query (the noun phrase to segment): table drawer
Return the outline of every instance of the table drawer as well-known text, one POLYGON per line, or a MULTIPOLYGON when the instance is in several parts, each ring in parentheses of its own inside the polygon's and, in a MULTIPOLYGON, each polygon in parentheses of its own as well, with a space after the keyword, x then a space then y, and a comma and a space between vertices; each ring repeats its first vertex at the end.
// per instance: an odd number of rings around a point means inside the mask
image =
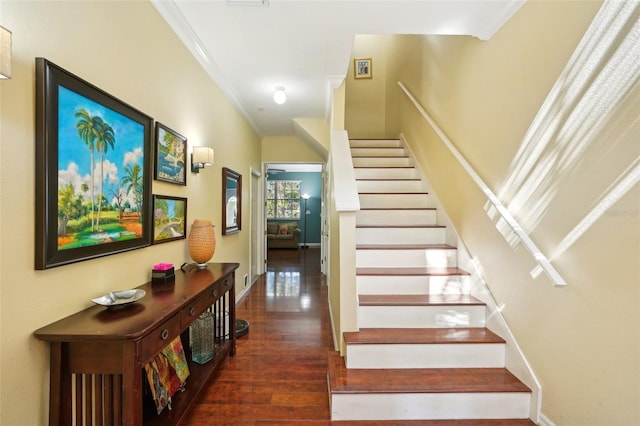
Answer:
POLYGON ((231 288, 234 284, 235 279, 235 275, 234 274, 230 274, 230 275, 220 281, 220 289, 222 294, 223 294, 230 290, 231 288))
POLYGON ((183 330, 185 329, 196 319, 219 299, 222 293, 219 288, 219 284, 216 283, 204 292, 205 293, 200 296, 181 311, 181 325, 183 330))
POLYGON ((140 359, 143 364, 147 362, 165 347, 176 337, 181 333, 181 320, 180 315, 175 315, 142 339, 140 343, 140 359))

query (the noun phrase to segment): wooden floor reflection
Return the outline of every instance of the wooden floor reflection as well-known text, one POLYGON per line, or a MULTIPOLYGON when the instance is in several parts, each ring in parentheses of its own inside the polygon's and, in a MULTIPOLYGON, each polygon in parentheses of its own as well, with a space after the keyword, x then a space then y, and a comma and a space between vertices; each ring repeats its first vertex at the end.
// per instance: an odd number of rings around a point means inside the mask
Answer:
POLYGON ((231 358, 204 392, 185 424, 194 426, 207 425, 223 425, 294 424, 298 422, 321 425, 330 424, 329 406, 327 390, 327 351, 333 350, 327 300, 327 288, 320 270, 320 250, 311 248, 306 250, 272 250, 269 254, 267 272, 256 281, 248 295, 237 305, 237 317, 248 321, 250 325, 249 333, 239 339, 235 358, 231 358))

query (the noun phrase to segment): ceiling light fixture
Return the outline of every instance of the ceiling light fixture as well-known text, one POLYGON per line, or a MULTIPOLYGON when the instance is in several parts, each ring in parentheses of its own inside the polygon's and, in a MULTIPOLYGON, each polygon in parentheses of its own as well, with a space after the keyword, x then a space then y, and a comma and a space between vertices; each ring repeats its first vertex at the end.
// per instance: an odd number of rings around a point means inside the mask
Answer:
POLYGON ((275 103, 281 105, 285 103, 286 101, 287 96, 286 98, 285 88, 281 86, 275 87, 275 91, 273 95, 273 99, 275 103))

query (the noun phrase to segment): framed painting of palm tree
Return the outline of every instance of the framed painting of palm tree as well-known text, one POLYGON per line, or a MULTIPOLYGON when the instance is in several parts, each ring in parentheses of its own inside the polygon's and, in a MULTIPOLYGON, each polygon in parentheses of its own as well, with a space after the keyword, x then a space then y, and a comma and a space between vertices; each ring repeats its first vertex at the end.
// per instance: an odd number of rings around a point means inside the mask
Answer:
POLYGON ((151 158, 153 119, 145 114, 45 59, 36 57, 36 192, 35 269, 46 269, 148 246, 152 236, 151 158))
POLYGON ((187 139, 183 136, 173 130, 156 121, 155 130, 155 137, 156 141, 155 146, 154 179, 180 185, 186 185, 186 175, 185 170, 187 146, 187 139))

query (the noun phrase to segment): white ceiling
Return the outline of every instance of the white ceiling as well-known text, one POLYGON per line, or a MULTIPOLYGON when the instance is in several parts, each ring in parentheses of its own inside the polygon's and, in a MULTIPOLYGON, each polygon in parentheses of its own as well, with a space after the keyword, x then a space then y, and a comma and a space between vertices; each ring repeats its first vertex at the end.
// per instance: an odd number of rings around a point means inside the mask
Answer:
POLYGON ((294 134, 293 118, 328 118, 331 88, 339 86, 347 73, 354 37, 358 34, 431 34, 468 35, 487 40, 521 7, 525 0, 278 0, 151 0, 156 8, 225 94, 247 120, 260 137, 294 134), (287 101, 284 105, 276 105, 271 97, 276 86, 286 87, 287 101))

